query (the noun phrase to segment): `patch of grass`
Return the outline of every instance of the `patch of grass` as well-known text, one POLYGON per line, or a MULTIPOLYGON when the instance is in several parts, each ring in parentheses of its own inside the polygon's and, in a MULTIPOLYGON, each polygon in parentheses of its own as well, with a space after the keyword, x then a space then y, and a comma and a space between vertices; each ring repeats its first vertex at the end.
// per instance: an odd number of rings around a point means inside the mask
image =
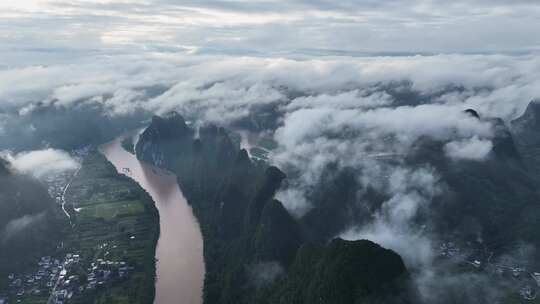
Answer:
POLYGON ((82 208, 80 212, 80 216, 89 216, 106 220, 110 220, 115 217, 122 216, 135 215, 144 212, 144 206, 142 202, 138 200, 128 200, 124 201, 108 202, 90 205, 82 208))

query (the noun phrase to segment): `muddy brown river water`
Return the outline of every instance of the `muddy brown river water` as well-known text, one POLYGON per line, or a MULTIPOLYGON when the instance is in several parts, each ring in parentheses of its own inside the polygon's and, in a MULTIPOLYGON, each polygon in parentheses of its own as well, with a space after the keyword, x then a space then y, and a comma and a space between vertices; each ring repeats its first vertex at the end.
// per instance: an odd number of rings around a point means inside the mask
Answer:
POLYGON ((160 233, 155 256, 157 260, 156 269, 156 291, 155 304, 202 304, 202 294, 205 270, 203 255, 203 242, 199 225, 181 191, 176 180, 176 176, 170 172, 139 161, 135 156, 124 149, 120 144, 127 135, 101 146, 100 150, 116 168, 118 172, 130 177, 149 193, 155 203, 160 215, 160 233))

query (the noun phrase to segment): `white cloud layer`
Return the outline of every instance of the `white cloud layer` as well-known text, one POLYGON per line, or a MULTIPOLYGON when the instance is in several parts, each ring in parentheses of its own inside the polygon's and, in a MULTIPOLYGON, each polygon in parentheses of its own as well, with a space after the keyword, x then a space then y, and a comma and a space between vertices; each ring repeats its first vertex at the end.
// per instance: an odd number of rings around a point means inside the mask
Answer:
POLYGON ((493 146, 493 143, 489 140, 483 140, 476 137, 465 140, 448 142, 445 146, 445 152, 447 156, 454 159, 477 160, 483 160, 487 157, 493 146))
MULTIPOLYGON (((501 117, 506 120, 520 116, 529 101, 540 96, 540 58, 535 56, 471 55, 450 55, 399 57, 328 58, 303 60, 218 56, 174 56, 161 53, 146 53, 135 56, 92 56, 73 64, 61 64, 0 69, 0 109, 30 109, 37 102, 59 106, 71 106, 82 100, 104 105, 114 116, 142 108, 159 113, 171 110, 199 112, 208 120, 224 122, 244 117, 254 108, 264 105, 283 105, 283 111, 292 112, 297 110, 330 108, 344 110, 364 110, 395 104, 396 100, 383 88, 392 84, 397 91, 409 88, 425 95, 432 94, 429 101, 449 107, 461 108, 470 107, 487 117, 501 117)), ((421 114, 422 108, 415 109, 401 108, 395 115, 421 114)), ((412 120, 406 128, 416 128, 412 120)))
POLYGON ((38 58, 56 61, 99 52, 114 53, 137 52, 150 50, 178 52, 256 54, 325 54, 398 52, 491 52, 495 51, 518 52, 534 51, 540 49, 540 39, 535 30, 540 27, 540 3, 534 0, 428 1, 419 0, 383 1, 316 1, 300 0, 228 1, 112 0, 89 1, 85 0, 19 0, 0 2, 0 48, 6 65, 34 60, 38 58))
POLYGON ((42 178, 52 174, 56 174, 71 170, 76 170, 79 166, 78 162, 67 153, 61 150, 49 149, 45 149, 43 150, 29 151, 16 154, 5 154, 6 158, 9 160, 14 169, 25 174, 30 174, 38 178, 42 178))

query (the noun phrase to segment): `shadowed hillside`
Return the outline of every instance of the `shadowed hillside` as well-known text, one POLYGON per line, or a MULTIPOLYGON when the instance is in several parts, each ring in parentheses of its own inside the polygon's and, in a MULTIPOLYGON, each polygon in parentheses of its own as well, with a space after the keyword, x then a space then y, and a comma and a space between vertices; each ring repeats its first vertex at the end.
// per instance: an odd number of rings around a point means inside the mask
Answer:
POLYGON ((8 162, 2 159, 0 163, 0 274, 0 286, 5 286, 8 273, 24 270, 35 263, 41 256, 55 251, 62 237, 62 229, 66 223, 62 213, 49 195, 46 188, 36 180, 31 177, 12 171, 8 162))
POLYGON ((155 117, 149 127, 142 133, 136 147, 137 155, 142 160, 171 169, 177 174, 180 185, 201 224, 204 238, 206 271, 204 303, 313 303, 314 297, 324 299, 321 303, 364 303, 375 300, 395 298, 407 302, 409 293, 405 287, 407 270, 398 255, 369 242, 353 242, 336 240, 327 245, 304 245, 310 238, 309 227, 295 220, 274 196, 286 175, 277 168, 250 160, 245 151, 232 142, 225 129, 210 125, 199 128, 197 138, 192 138, 196 131, 190 129, 178 114, 174 113, 165 118, 155 117), (334 289, 336 283, 341 285, 342 289, 334 289), (313 277, 309 278, 305 275, 313 272, 313 277))

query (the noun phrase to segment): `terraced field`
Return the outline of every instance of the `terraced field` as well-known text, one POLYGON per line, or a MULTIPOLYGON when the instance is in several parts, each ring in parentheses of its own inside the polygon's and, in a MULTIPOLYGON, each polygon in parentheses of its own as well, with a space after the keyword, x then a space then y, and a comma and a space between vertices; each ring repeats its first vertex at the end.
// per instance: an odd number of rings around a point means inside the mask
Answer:
POLYGON ((128 200, 126 201, 116 201, 100 203, 87 206, 79 210, 79 214, 86 216, 92 217, 105 220, 112 220, 117 217, 134 216, 138 214, 144 213, 144 205, 141 201, 137 200, 128 200))
POLYGON ((66 242, 66 250, 80 254, 81 258, 80 277, 89 278, 89 269, 103 261, 115 265, 122 263, 123 267, 130 270, 125 277, 111 279, 96 288, 87 288, 89 281, 82 279, 78 284, 85 289, 81 292, 75 292, 69 303, 152 303, 154 296, 155 258, 154 257, 156 244, 159 236, 159 215, 150 196, 137 184, 130 179, 117 173, 116 169, 99 152, 95 151, 87 156, 79 173, 72 183, 66 194, 67 203, 71 205, 70 212, 74 226, 66 242))

